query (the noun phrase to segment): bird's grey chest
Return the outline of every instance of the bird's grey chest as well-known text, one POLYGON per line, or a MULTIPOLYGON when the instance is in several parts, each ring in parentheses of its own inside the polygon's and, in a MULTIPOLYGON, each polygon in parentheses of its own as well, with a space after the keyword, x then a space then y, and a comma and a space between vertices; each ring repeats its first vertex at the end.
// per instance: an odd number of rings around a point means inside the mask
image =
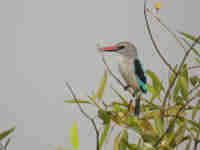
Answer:
POLYGON ((133 87, 134 89, 138 89, 139 87, 139 85, 138 85, 134 71, 133 60, 131 60, 121 57, 120 60, 119 66, 119 70, 123 78, 128 85, 133 87))

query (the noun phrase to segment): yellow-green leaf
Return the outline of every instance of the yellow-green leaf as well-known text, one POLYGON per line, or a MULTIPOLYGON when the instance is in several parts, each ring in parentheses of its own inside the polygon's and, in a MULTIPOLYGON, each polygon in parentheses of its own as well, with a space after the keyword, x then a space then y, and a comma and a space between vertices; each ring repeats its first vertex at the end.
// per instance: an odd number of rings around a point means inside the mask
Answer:
POLYGON ((119 145, 121 137, 121 133, 120 133, 115 137, 114 142, 114 150, 119 150, 119 145))
MULTIPOLYGON (((179 32, 180 34, 189 39, 193 41, 196 41, 197 39, 198 38, 188 33, 184 32, 179 32)), ((196 42, 200 44, 200 40, 199 40, 196 42)))
POLYGON ((78 100, 71 99, 73 100, 66 100, 63 102, 68 103, 81 103, 90 104, 92 103, 86 100, 76 99, 78 100))
POLYGON ((178 127, 180 128, 176 129, 176 131, 172 138, 171 137, 170 145, 171 147, 175 147, 176 145, 180 143, 180 142, 184 136, 186 129, 186 122, 184 122, 178 127))
POLYGON ((196 61, 199 65, 200 63, 200 59, 199 58, 195 58, 196 61))
POLYGON ((140 121, 140 126, 145 133, 150 133, 152 135, 156 135, 156 134, 155 130, 150 122, 151 121, 149 121, 145 119, 144 119, 140 121))
POLYGON ((185 150, 190 150, 191 142, 192 144, 192 139, 190 139, 187 144, 185 148, 185 150))
POLYGON ((164 122, 163 118, 159 117, 160 116, 155 116, 154 118, 155 126, 159 135, 162 135, 164 131, 164 122))
POLYGON ((184 77, 181 76, 180 79, 180 90, 182 95, 186 100, 188 96, 188 85, 184 77))
POLYGON ((150 77, 152 81, 152 85, 155 90, 160 94, 160 91, 163 90, 164 92, 164 88, 162 84, 157 75, 153 72, 149 70, 146 71, 146 72, 149 77, 150 77))
POLYGON ((6 137, 16 129, 15 125, 14 127, 11 128, 7 130, 0 133, 0 141, 6 137))
POLYGON ((158 95, 159 97, 159 93, 155 90, 157 89, 155 89, 149 84, 147 84, 147 88, 148 90, 152 95, 150 101, 152 102, 158 95))
POLYGON ((103 76, 101 80, 101 82, 98 89, 97 94, 98 99, 102 99, 103 95, 104 95, 104 91, 106 86, 107 80, 107 72, 105 71, 103 76))
POLYGON ((200 100, 199 100, 196 105, 198 107, 194 107, 192 114, 192 120, 194 120, 196 116, 198 111, 199 111, 200 101, 200 100))
POLYGON ((110 128, 110 120, 108 123, 104 125, 104 129, 102 133, 100 139, 99 144, 100 150, 107 136, 108 132, 110 128))
POLYGON ((125 129, 122 134, 121 139, 119 145, 119 150, 126 150, 128 146, 128 133, 125 129))
POLYGON ((198 84, 196 83, 200 83, 200 78, 197 76, 192 76, 191 78, 190 76, 190 81, 193 87, 194 86, 198 84))
POLYGON ((77 125, 75 120, 71 129, 71 141, 72 147, 76 149, 77 150, 78 150, 79 146, 79 139, 78 134, 78 130, 77 125))

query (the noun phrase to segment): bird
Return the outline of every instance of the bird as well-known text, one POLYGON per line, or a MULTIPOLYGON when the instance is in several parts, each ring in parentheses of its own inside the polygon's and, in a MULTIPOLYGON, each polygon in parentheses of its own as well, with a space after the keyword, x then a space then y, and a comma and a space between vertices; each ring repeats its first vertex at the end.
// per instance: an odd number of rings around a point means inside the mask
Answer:
POLYGON ((125 88, 123 89, 127 90, 128 88, 132 88, 134 91, 132 95, 134 97, 136 97, 135 102, 134 112, 136 116, 139 116, 140 110, 140 101, 141 95, 147 93, 147 81, 146 72, 144 69, 143 65, 140 60, 138 56, 137 50, 135 45, 128 41, 121 41, 113 45, 104 47, 100 47, 99 50, 102 52, 109 52, 118 53, 119 55, 119 71, 126 84, 125 88))

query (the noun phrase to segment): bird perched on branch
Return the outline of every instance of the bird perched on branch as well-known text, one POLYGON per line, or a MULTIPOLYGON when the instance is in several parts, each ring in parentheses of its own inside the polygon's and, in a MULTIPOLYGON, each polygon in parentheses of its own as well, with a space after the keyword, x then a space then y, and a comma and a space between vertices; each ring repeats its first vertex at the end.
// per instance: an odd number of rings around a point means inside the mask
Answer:
POLYGON ((126 91, 128 88, 132 88, 134 90, 133 95, 134 98, 136 95, 135 103, 135 109, 134 111, 136 116, 139 116, 140 110, 140 98, 142 93, 146 93, 147 91, 147 85, 146 87, 147 80, 145 71, 141 62, 138 57, 137 50, 135 46, 131 43, 127 41, 123 41, 111 46, 103 47, 102 47, 98 49, 102 52, 111 52, 118 53, 119 55, 120 60, 119 63, 119 70, 121 74, 127 85, 125 88, 126 91))

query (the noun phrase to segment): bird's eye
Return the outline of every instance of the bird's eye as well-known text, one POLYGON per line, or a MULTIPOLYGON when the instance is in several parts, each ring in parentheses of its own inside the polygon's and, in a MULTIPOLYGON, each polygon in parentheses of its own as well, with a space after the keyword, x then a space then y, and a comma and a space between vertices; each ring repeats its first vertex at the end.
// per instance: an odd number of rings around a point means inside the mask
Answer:
POLYGON ((118 46, 118 50, 124 49, 126 47, 122 45, 120 46, 118 46))

